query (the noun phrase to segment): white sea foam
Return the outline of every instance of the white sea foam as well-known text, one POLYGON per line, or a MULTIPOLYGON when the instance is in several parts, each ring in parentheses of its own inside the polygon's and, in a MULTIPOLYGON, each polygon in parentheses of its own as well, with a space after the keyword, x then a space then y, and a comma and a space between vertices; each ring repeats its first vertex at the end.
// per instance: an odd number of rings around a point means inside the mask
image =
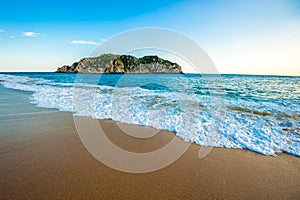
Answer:
POLYGON ((230 98, 226 98, 226 103, 221 110, 213 111, 214 105, 210 105, 210 96, 193 94, 189 95, 178 92, 168 92, 149 90, 138 87, 116 87, 97 85, 82 83, 59 83, 39 78, 30 78, 22 76, 16 76, 4 74, 0 74, 1 83, 4 87, 33 92, 30 101, 38 107, 55 108, 61 111, 70 111, 79 116, 87 116, 93 118, 101 119, 110 118, 117 121, 150 126, 160 129, 174 131, 180 137, 189 142, 194 142, 200 145, 213 146, 232 148, 246 148, 267 155, 277 155, 275 153, 286 152, 300 157, 300 135, 299 130, 300 122, 296 119, 281 121, 277 119, 279 114, 300 113, 299 106, 290 104, 288 106, 284 103, 280 104, 272 102, 259 102, 230 98), (288 131, 283 131, 285 126, 288 131), (270 112, 278 113, 275 115, 270 112))

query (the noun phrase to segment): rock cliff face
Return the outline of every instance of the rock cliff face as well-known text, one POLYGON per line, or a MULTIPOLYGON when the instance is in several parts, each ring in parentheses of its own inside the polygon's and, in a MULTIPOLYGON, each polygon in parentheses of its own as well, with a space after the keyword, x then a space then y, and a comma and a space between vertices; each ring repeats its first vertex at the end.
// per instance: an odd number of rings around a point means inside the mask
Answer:
POLYGON ((180 66, 176 63, 173 63, 167 60, 162 59, 157 56, 145 56, 141 58, 137 58, 133 56, 127 55, 104 54, 100 56, 93 58, 84 58, 79 61, 74 63, 70 66, 66 65, 61 67, 58 67, 56 72, 61 73, 183 73, 180 66))

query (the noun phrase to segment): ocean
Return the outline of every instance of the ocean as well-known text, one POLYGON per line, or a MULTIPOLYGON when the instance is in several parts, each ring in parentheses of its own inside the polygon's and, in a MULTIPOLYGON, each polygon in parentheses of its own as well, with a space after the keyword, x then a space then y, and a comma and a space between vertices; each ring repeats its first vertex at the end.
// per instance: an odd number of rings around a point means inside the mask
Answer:
POLYGON ((175 132, 177 136, 188 142, 193 142, 200 145, 230 148, 243 148, 263 154, 275 156, 279 153, 283 152, 300 157, 300 77, 292 76, 235 75, 210 75, 188 74, 71 74, 49 73, 0 73, 0 82, 4 87, 19 90, 32 92, 29 102, 38 107, 49 108, 72 112, 78 116, 85 116, 97 119, 110 119, 126 123, 150 126, 156 128, 175 132))

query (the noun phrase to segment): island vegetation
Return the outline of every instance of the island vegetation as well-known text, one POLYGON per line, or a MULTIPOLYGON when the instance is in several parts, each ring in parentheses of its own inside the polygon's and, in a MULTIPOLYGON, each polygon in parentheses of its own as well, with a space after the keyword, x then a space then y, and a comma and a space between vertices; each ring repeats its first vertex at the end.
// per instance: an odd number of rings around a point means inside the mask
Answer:
POLYGON ((140 73, 151 73, 149 74, 158 73, 167 73, 174 74, 183 73, 181 67, 176 63, 170 62, 172 61, 165 60, 155 55, 150 55, 139 58, 129 55, 103 54, 97 57, 84 58, 79 61, 74 63, 71 66, 67 65, 60 67, 58 67, 56 72, 61 73, 133 73, 131 74, 140 73))

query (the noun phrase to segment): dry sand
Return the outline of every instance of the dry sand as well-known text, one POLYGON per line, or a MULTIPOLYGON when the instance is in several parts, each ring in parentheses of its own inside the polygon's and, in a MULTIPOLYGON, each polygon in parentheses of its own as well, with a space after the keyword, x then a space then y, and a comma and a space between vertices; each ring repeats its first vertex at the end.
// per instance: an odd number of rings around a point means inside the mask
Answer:
MULTIPOLYGON (((5 112, 1 106, 0 123, 0 199, 300 199, 300 158, 285 154, 281 154, 276 157, 266 156, 246 150, 215 148, 203 159, 198 159, 199 146, 194 144, 175 162, 167 167, 151 173, 137 174, 127 173, 115 170, 104 165, 93 157, 85 148, 79 138, 74 125, 72 114, 49 109, 36 108, 28 104, 20 104, 28 97, 28 93, 1 88, 0 103, 5 105, 5 112), (18 102, 8 100, 16 94, 20 97, 18 102), (15 110, 16 104, 20 109, 15 110), (13 102, 9 106, 6 102, 13 102)), ((174 133, 162 131, 151 139, 135 139, 123 133, 112 120, 100 120, 99 122, 106 132, 111 141, 124 149, 135 152, 148 152, 162 147, 174 137, 174 133)))

